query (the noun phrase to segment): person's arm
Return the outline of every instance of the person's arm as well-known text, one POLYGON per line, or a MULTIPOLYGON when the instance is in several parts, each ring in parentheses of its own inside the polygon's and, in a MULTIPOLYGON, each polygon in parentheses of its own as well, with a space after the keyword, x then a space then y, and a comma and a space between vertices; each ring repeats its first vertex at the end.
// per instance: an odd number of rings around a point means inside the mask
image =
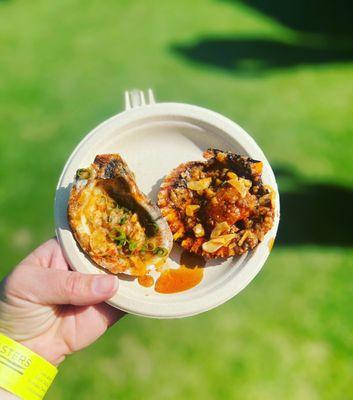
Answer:
MULTIPOLYGON (((52 239, 35 250, 27 257, 1 282, 0 291, 0 332, 27 347, 57 367, 68 355, 90 345, 105 332, 107 328, 123 316, 123 312, 103 303, 117 292, 118 280, 116 276, 106 274, 90 275, 70 271, 67 263, 56 240, 52 239)), ((17 399, 12 394, 0 389, 0 399, 17 399)))

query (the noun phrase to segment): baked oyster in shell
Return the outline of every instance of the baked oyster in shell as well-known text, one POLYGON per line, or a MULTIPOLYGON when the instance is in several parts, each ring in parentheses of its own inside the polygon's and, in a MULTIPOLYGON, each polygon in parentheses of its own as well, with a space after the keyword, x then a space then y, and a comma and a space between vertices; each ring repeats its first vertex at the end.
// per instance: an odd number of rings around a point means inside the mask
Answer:
POLYGON ((95 263, 114 274, 121 273, 136 276, 146 275, 151 265, 162 265, 168 256, 173 244, 172 234, 158 207, 145 195, 138 188, 133 173, 119 154, 103 154, 96 156, 90 167, 78 170, 71 191, 68 206, 68 220, 75 238, 83 250, 95 263))

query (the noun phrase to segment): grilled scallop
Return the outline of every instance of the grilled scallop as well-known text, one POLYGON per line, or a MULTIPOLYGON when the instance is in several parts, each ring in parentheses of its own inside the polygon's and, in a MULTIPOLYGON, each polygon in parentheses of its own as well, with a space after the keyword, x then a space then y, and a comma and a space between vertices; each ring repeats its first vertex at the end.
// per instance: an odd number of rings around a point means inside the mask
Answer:
POLYGON ((133 172, 129 169, 125 161, 117 154, 96 155, 93 165, 87 168, 78 170, 71 191, 68 207, 68 217, 71 228, 76 239, 85 253, 97 264, 113 273, 123 273, 135 276, 145 275, 151 265, 162 265, 166 259, 172 247, 172 234, 158 207, 149 200, 138 188, 135 181, 133 172))
POLYGON ((168 175, 162 184, 158 197, 158 204, 171 229, 174 239, 190 252, 209 258, 225 258, 236 255, 240 255, 256 247, 273 225, 274 215, 274 192, 270 187, 263 185, 261 177, 262 169, 262 162, 229 152, 210 149, 204 152, 205 161, 198 161, 181 164, 168 175))

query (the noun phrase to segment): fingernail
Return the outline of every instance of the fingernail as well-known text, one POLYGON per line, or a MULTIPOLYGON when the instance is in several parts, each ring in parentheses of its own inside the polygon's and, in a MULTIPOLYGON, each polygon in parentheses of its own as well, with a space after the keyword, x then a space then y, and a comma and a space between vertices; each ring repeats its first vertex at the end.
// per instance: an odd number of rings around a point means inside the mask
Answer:
POLYGON ((112 294, 116 291, 118 284, 118 278, 112 275, 100 275, 102 276, 98 276, 94 277, 92 287, 93 292, 98 295, 108 294, 112 294))

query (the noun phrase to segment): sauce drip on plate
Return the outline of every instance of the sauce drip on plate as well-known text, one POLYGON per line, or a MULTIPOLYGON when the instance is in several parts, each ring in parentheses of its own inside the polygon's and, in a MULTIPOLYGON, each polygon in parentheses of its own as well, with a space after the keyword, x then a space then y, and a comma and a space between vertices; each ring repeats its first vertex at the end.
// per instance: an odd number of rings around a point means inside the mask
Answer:
POLYGON ((143 275, 145 276, 139 276, 138 278, 138 282, 141 286, 145 287, 149 287, 153 286, 154 282, 154 281, 153 277, 148 275, 143 275))
POLYGON ((197 285, 202 280, 203 276, 203 268, 188 268, 182 264, 178 269, 169 269, 163 272, 157 280, 155 286, 155 290, 156 292, 168 294, 169 293, 175 293, 183 291, 191 288, 197 285))
POLYGON ((271 251, 273 247, 275 240, 275 238, 271 238, 268 243, 268 247, 269 251, 271 251))
MULTIPOLYGON (((180 257, 180 266, 176 269, 168 269, 162 272, 155 282, 152 276, 147 275, 138 277, 138 283, 145 288, 151 287, 155 284, 154 291, 167 294, 170 293, 176 293, 190 289, 200 283, 203 277, 203 268, 207 261, 202 257, 184 250, 180 257)), ((162 262, 158 267, 162 266, 166 261, 162 262)))

